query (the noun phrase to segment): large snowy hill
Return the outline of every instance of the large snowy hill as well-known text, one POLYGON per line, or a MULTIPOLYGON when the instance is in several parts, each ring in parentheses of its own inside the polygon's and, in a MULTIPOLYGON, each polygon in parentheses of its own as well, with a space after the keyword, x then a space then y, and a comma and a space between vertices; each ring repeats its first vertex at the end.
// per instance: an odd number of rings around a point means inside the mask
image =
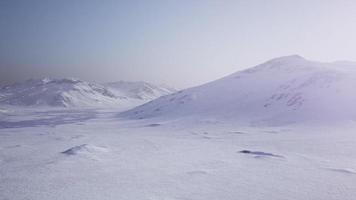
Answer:
POLYGON ((225 120, 244 121, 255 123, 280 124, 291 123, 299 121, 347 119, 356 119, 356 64, 349 62, 341 62, 325 63, 310 61, 299 56, 294 55, 274 59, 249 69, 238 72, 218 80, 196 87, 188 89, 160 98, 121 114, 126 117, 140 119, 157 117, 166 119, 197 116, 198 117, 224 118, 225 120))
POLYGON ((140 85, 135 82, 126 82, 122 81, 108 84, 104 84, 92 83, 76 79, 55 79, 45 78, 43 79, 35 79, 7 86, 0 89, 0 104, 20 106, 58 106, 62 107, 105 106, 109 106, 116 105, 124 107, 132 107, 141 104, 158 97, 175 91, 162 87, 146 83, 151 87, 144 85, 140 85))

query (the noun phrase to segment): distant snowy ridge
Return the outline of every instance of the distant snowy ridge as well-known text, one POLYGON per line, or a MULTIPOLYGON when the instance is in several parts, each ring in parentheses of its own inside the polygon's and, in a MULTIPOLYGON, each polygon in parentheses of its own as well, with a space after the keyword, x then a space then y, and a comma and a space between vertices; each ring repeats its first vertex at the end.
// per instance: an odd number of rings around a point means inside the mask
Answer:
POLYGON ((115 105, 129 107, 141 104, 158 97, 170 93, 163 88, 161 89, 157 86, 153 96, 150 91, 140 91, 141 87, 135 87, 136 83, 126 82, 116 82, 117 88, 109 87, 104 84, 86 82, 78 79, 71 79, 67 78, 63 79, 58 79, 45 78, 41 79, 34 79, 0 88, 0 104, 20 106, 57 106, 62 107, 95 106, 104 106, 115 105), (131 86, 130 94, 129 96, 126 87, 131 86), (135 97, 135 89, 141 93, 137 93, 138 97, 135 97))
POLYGON ((240 121, 246 120, 255 123, 279 124, 315 120, 356 119, 356 64, 349 62, 341 62, 325 63, 310 61, 299 56, 294 55, 274 59, 249 69, 238 72, 218 80, 196 87, 187 89, 155 100, 121 114, 121 116, 138 119, 149 118, 177 118, 189 116, 223 118, 227 120, 240 121))
POLYGON ((111 90, 111 91, 117 95, 121 96, 125 96, 131 98, 145 100, 152 100, 161 96, 170 94, 174 92, 176 92, 176 90, 167 86, 163 85, 156 85, 149 83, 141 81, 142 82, 133 82, 120 81, 116 82, 106 83, 105 86, 111 90))

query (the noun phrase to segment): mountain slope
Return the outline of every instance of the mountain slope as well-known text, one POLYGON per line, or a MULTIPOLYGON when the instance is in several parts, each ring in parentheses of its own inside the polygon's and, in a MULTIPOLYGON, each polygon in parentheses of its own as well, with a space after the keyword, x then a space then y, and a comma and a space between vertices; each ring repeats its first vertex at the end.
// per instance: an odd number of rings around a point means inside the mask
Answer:
MULTIPOLYGON (((45 79, 30 80, 1 88, 0 91, 0 104, 5 104, 19 106, 54 106, 67 107, 90 106, 111 106, 113 105, 128 108, 139 105, 162 95, 168 94, 168 91, 161 92, 157 89, 152 96, 150 92, 142 91, 136 95, 140 95, 146 98, 141 98, 135 97, 135 92, 141 88, 134 85, 131 85, 130 95, 124 88, 125 85, 130 85, 130 82, 122 82, 123 87, 111 88, 113 87, 108 87, 104 84, 90 83, 85 81, 74 79, 55 79, 43 78, 45 79)), ((116 86, 120 85, 118 82, 116 86)))
POLYGON ((120 81, 116 82, 106 83, 105 86, 118 96, 124 96, 135 99, 144 100, 152 100, 161 96, 169 94, 170 94, 177 91, 176 90, 172 88, 166 86, 160 85, 159 86, 155 85, 145 82, 134 82, 120 81))
POLYGON ((247 121, 255 123, 266 123, 271 124, 290 123, 308 120, 320 120, 351 119, 356 118, 356 92, 353 91, 356 86, 356 64, 348 62, 344 62, 324 63, 309 61, 299 56, 288 56, 274 59, 249 69, 238 72, 218 80, 196 87, 165 96, 121 114, 121 116, 132 118, 150 118, 154 117, 169 118, 177 118, 188 116, 222 118, 235 121, 247 121))

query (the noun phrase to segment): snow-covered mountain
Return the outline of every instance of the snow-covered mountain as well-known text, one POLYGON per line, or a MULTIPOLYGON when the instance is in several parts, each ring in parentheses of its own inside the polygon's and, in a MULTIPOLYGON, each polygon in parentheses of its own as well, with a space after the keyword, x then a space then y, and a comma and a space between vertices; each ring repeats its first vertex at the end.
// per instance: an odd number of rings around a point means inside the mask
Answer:
POLYGON ((145 118, 161 117, 166 119, 171 118, 178 118, 188 116, 223 118, 226 120, 243 121, 247 120, 254 123, 271 124, 290 123, 308 120, 315 120, 356 119, 356 64, 351 62, 341 62, 325 63, 310 61, 296 55, 273 59, 249 69, 238 72, 218 80, 196 87, 177 92, 173 94, 159 98, 155 100, 121 114, 121 116, 140 119, 145 118))
POLYGON ((119 96, 124 96, 130 98, 142 100, 152 100, 164 95, 167 95, 176 92, 176 90, 167 86, 163 85, 155 85, 150 83, 144 82, 137 82, 117 81, 119 82, 115 82, 107 83, 104 85, 112 91, 112 92, 119 96))
POLYGON ((92 83, 76 79, 55 79, 45 78, 43 79, 35 79, 7 86, 0 89, 0 104, 4 104, 20 106, 59 106, 64 107, 81 106, 101 106, 116 105, 124 107, 133 107, 158 97, 162 95, 166 95, 170 91, 156 87, 153 94, 150 90, 144 90, 145 88, 130 82, 119 82, 115 83, 115 87, 109 87, 105 84, 92 83))
POLYGON ((30 80, 5 87, 0 90, 1 95, 0 99, 0 103, 11 104, 9 105, 31 106, 35 105, 54 106, 62 106, 66 107, 71 106, 87 106, 97 104, 113 103, 118 99, 115 95, 104 87, 98 84, 90 83, 75 79, 53 79, 46 78, 42 79, 38 79, 30 80))

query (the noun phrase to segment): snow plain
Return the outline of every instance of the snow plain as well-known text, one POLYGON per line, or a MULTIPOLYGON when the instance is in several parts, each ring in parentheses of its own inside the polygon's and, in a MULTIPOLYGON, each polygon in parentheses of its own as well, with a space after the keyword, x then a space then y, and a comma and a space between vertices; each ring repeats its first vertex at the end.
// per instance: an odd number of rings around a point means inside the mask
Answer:
POLYGON ((191 199, 197 200, 218 199, 234 200, 239 199, 263 200, 267 199, 282 200, 286 199, 305 200, 309 199, 318 200, 354 200, 356 195, 356 139, 355 134, 356 122, 351 121, 336 125, 312 126, 293 125, 279 126, 243 126, 210 119, 187 119, 158 122, 150 119, 138 120, 119 119, 115 110, 93 109, 15 110, 7 111, 3 109, 1 113, 0 130, 0 199, 9 200, 44 200, 59 199, 66 200, 81 199, 96 200, 115 199, 130 200, 137 199, 158 200, 191 199))

